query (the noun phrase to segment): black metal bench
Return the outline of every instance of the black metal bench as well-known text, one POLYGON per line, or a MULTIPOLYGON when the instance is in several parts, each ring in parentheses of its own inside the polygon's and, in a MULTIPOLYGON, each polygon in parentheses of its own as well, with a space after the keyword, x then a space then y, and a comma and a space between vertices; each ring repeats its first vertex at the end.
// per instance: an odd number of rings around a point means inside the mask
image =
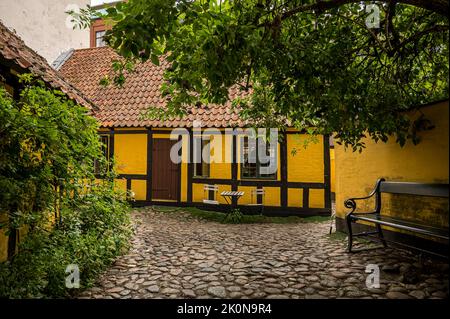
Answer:
MULTIPOLYGON (((424 224, 413 221, 382 215, 381 209, 382 205, 381 198, 381 193, 402 194, 448 198, 449 196, 449 184, 430 184, 406 182, 396 182, 386 181, 382 178, 377 181, 374 189, 368 196, 364 197, 347 199, 344 203, 345 207, 352 210, 346 215, 346 219, 348 231, 348 252, 352 252, 353 238, 360 236, 365 236, 373 238, 379 241, 387 248, 387 241, 394 242, 384 238, 382 230, 382 226, 387 226, 444 240, 448 243, 449 237, 449 229, 424 224), (368 212, 356 212, 356 201, 368 199, 375 195, 375 207, 374 211, 368 212), (375 225, 375 231, 369 231, 353 234, 352 223, 357 221, 363 221, 371 223, 375 225)), ((406 246, 430 253, 436 254, 430 251, 397 242, 395 244, 406 246)))

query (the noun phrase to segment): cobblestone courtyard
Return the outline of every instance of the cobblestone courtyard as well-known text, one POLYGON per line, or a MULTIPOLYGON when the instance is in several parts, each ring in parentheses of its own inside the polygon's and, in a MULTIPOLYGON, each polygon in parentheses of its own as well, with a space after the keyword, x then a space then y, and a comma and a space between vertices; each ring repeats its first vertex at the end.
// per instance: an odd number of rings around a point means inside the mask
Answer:
POLYGON ((420 298, 448 298, 448 263, 434 260, 419 264, 414 256, 402 251, 387 249, 379 249, 351 254, 345 253, 345 240, 337 235, 333 238, 328 235, 329 223, 257 224, 230 225, 195 219, 186 213, 162 213, 143 208, 134 212, 135 234, 132 240, 132 247, 128 254, 118 259, 109 270, 105 272, 96 286, 81 293, 81 298, 420 298), (381 288, 377 289, 367 289, 365 267, 369 264, 378 264, 381 270, 380 277, 381 288))

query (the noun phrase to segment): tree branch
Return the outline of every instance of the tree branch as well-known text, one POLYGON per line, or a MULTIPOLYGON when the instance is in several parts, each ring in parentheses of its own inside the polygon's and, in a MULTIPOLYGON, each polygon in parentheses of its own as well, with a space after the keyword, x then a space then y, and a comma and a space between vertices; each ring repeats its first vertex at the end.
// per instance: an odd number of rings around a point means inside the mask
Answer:
POLYGON ((428 34, 435 32, 444 32, 449 30, 449 25, 436 25, 432 27, 422 31, 416 33, 412 36, 402 42, 392 49, 393 53, 399 50, 405 46, 407 44, 419 39, 420 38, 428 34))
MULTIPOLYGON (((343 5, 347 4, 356 3, 360 3, 362 0, 338 0, 322 1, 318 0, 317 2, 309 4, 302 5, 285 12, 281 16, 281 21, 299 13, 309 11, 316 11, 323 12, 330 9, 337 8, 343 5)), ((383 0, 379 0, 379 2, 389 3, 396 2, 410 5, 428 10, 444 16, 449 16, 449 2, 445 0, 383 0)))
POLYGON ((395 15, 395 10, 397 2, 398 1, 393 1, 389 3, 387 13, 386 23, 385 27, 386 31, 386 36, 388 44, 391 50, 392 50, 392 45, 391 43, 389 34, 392 33, 394 45, 398 45, 398 35, 394 28, 393 19, 395 15))

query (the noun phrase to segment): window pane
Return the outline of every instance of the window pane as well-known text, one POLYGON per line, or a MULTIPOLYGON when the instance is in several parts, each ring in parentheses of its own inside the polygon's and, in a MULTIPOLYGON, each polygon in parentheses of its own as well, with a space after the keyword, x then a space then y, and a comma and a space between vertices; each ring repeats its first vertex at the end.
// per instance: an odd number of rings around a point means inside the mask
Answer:
POLYGON ((243 141, 243 146, 242 150, 243 154, 243 162, 241 166, 242 173, 242 177, 247 178, 256 178, 257 176, 257 164, 255 160, 256 158, 256 143, 252 143, 255 142, 249 143, 249 138, 244 136, 243 141))
MULTIPOLYGON (((258 141, 254 139, 249 141, 249 137, 244 137, 242 145, 243 162, 241 165, 241 174, 242 178, 268 178, 273 179, 277 177, 277 153, 275 147, 271 148, 269 143, 267 143, 267 147, 265 149, 266 155, 269 157, 268 162, 265 158, 266 163, 261 163, 258 157, 258 148, 260 147, 258 141)), ((262 148, 264 145, 262 143, 262 148)))
MULTIPOLYGON (((109 136, 105 135, 101 135, 100 138, 102 153, 107 162, 108 160, 109 162, 109 136)), ((94 164, 95 166, 95 174, 97 174, 106 173, 108 169, 108 166, 102 168, 100 162, 96 160, 94 164)), ((109 164, 107 163, 106 163, 107 165, 109 164)))
POLYGON ((194 176, 202 176, 202 163, 194 163, 194 176))
POLYGON ((202 140, 201 155, 202 153, 201 162, 199 163, 194 163, 194 176, 203 177, 209 177, 210 173, 210 141, 208 140, 202 140), (205 158, 202 156, 205 155, 205 158))
POLYGON ((276 146, 272 148, 269 142, 266 145, 266 155, 269 156, 269 162, 260 164, 260 176, 264 178, 276 178, 277 176, 277 151, 276 146))
POLYGON ((109 136, 101 136, 102 149, 104 157, 109 160, 109 136))
POLYGON ((106 45, 106 42, 104 40, 104 36, 106 32, 104 31, 97 31, 96 34, 96 47, 101 47, 106 45))

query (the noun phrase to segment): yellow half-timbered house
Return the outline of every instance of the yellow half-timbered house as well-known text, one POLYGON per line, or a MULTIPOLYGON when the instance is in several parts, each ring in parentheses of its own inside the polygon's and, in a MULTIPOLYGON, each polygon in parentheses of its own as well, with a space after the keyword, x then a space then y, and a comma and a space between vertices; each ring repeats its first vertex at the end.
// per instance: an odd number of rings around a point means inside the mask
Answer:
MULTIPOLYGON (((135 71, 129 74, 123 87, 111 85, 105 87, 100 84, 102 78, 114 76, 110 63, 119 57, 108 47, 74 50, 68 55, 59 70, 65 78, 87 96, 100 109, 93 114, 101 124, 99 132, 110 157, 114 158, 119 176, 117 186, 132 191, 137 205, 162 204, 185 206, 204 206, 208 200, 219 202, 218 209, 226 203, 219 193, 226 190, 236 190, 245 192, 237 204, 244 209, 254 204, 263 204, 265 213, 280 215, 296 214, 300 215, 329 214, 331 209, 331 184, 330 145, 328 136, 317 136, 304 147, 305 140, 312 138, 293 129, 286 129, 276 146, 266 150, 275 162, 276 170, 268 174, 260 173, 263 163, 247 161, 250 153, 259 151, 237 130, 249 126, 239 116, 239 110, 231 107, 231 102, 224 105, 209 105, 192 108, 187 116, 170 120, 150 120, 142 116, 149 106, 164 107, 165 101, 160 92, 166 62, 162 61, 159 67, 149 62, 137 65, 135 71), (195 161, 193 149, 199 135, 203 135, 201 145, 215 149, 208 154, 215 159, 195 161), (180 143, 181 163, 174 163, 170 157, 170 152, 175 143, 180 143), (216 192, 205 191, 205 185, 216 185, 216 192), (171 139, 174 128, 183 132, 171 139), (263 194, 256 195, 255 189, 263 189, 263 194)), ((238 93, 230 92, 230 101, 238 93)))

